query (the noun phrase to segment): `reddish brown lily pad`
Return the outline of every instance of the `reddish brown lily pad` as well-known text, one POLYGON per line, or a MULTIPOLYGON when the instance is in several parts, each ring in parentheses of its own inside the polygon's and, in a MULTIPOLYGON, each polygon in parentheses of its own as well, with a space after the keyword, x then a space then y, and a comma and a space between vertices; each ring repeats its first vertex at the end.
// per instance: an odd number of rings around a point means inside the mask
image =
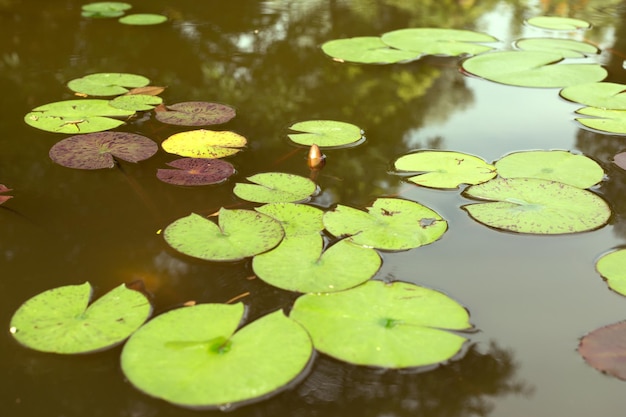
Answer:
POLYGON ((613 156, 613 161, 616 165, 622 169, 626 170, 626 152, 621 152, 613 156))
POLYGON ((166 164, 176 169, 158 169, 157 174, 157 178, 164 182, 175 185, 194 186, 214 184, 221 183, 235 173, 233 165, 228 162, 219 159, 197 158, 181 158, 166 164))
POLYGON ((223 104, 198 101, 184 102, 166 106, 166 111, 160 111, 156 112, 156 119, 167 124, 187 126, 205 126, 225 123, 232 119, 236 114, 235 109, 229 106, 223 104))
POLYGON ((50 149, 49 156, 55 162, 66 167, 80 169, 94 169, 111 168, 115 166, 115 158, 131 162, 138 162, 149 158, 158 151, 158 144, 146 137, 136 134, 124 132, 100 132, 88 134, 72 136, 57 143, 50 149))
MULTIPOLYGON (((12 196, 4 195, 0 195, 0 204, 1 204, 14 197, 12 196)), ((3 193, 12 191, 12 189, 9 189, 9 188, 2 184, 0 184, 0 193, 3 193)))
POLYGON ((581 340, 578 349, 579 354, 583 357, 588 364, 600 371, 626 381, 626 321, 623 321, 596 329, 585 336, 581 340))

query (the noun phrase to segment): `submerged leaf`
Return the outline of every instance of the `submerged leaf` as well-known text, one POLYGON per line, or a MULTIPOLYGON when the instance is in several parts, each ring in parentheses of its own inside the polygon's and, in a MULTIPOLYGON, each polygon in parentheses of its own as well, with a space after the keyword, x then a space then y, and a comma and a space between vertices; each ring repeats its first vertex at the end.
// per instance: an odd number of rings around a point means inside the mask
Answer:
POLYGON ((227 105, 216 103, 197 101, 191 102, 183 102, 167 106, 165 111, 157 112, 156 117, 160 122, 174 125, 191 126, 205 126, 225 123, 235 117, 236 113, 235 109, 227 105))
POLYGON ((596 269, 601 276, 607 280, 607 283, 610 288, 620 294, 626 296, 626 249, 618 249, 602 256, 596 263, 596 269))
POLYGON ((200 185, 217 184, 223 182, 236 172, 232 164, 218 159, 196 158, 182 158, 166 163, 174 169, 158 169, 157 174, 157 178, 164 182, 171 184, 189 186, 200 185))
POLYGON ((516 41, 515 44, 519 49, 527 51, 536 51, 552 53, 556 53, 560 55, 564 58, 581 58, 590 55, 598 54, 600 52, 597 47, 587 42, 583 42, 571 39, 543 38, 529 38, 516 41))

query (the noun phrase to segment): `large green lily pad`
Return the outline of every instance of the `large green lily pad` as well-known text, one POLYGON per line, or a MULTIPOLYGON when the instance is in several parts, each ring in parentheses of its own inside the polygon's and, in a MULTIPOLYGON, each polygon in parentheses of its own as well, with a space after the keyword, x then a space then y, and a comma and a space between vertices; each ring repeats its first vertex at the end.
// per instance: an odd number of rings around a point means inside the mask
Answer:
POLYGON ((533 178, 497 178, 482 184, 471 186, 463 192, 465 197, 491 201, 484 203, 478 203, 462 206, 474 219, 488 226, 498 229, 515 232, 534 234, 560 234, 582 232, 596 229, 605 225, 610 218, 611 210, 607 203, 595 193, 559 182, 533 178))
POLYGON ((381 36, 382 41, 389 46, 401 50, 417 52, 421 54, 432 55, 457 56, 465 54, 478 54, 493 49, 491 46, 483 45, 483 43, 497 42, 497 39, 492 36, 482 33, 466 30, 435 28, 408 28, 391 31, 386 33, 381 36))
POLYGON ((336 147, 350 145, 356 145, 362 142, 363 136, 363 132, 358 126, 344 122, 329 120, 310 120, 296 123, 289 128, 302 133, 293 133, 288 135, 291 140, 296 143, 307 146, 316 145, 320 147, 336 147))
POLYGON ((147 78, 140 75, 125 73, 94 73, 69 81, 67 85, 69 89, 75 92, 92 96, 112 96, 124 94, 128 92, 130 88, 134 88, 147 86, 151 81, 147 78))
POLYGON ((467 338, 446 330, 464 330, 472 328, 468 314, 464 307, 442 293, 412 284, 399 282, 389 284, 378 281, 370 281, 357 287, 341 292, 326 294, 307 294, 297 298, 289 316, 304 326, 312 337, 314 346, 317 350, 340 360, 354 364, 387 368, 409 368, 435 364, 448 360, 460 351, 467 338))
POLYGON ((271 249, 280 243, 284 236, 284 232, 279 222, 264 214, 250 210, 226 209, 222 208, 219 212, 219 223, 217 224, 206 218, 194 213, 175 221, 166 227, 163 233, 165 241, 176 250, 186 255, 210 261, 235 261, 259 254, 271 249))
POLYGON ((527 87, 559 88, 579 84, 600 81, 607 77, 607 71, 601 66, 597 64, 585 63, 574 64, 560 63, 563 59, 560 54, 530 51, 499 51, 468 58, 462 65, 463 69, 469 73, 488 80, 504 84, 527 87))
POLYGON ((163 102, 162 98, 155 95, 141 94, 127 94, 115 98, 109 102, 111 106, 122 109, 132 111, 148 111, 152 109, 163 102))
POLYGON ((199 130, 187 131, 178 133, 171 136, 162 142, 162 147, 166 152, 176 154, 183 157, 202 158, 220 158, 236 154, 239 151, 246 146, 247 142, 246 138, 232 131, 215 131, 200 129, 199 130))
POLYGON ((381 259, 376 250, 355 245, 348 240, 342 240, 325 249, 323 239, 319 233, 315 234, 286 237, 279 246, 272 250, 254 257, 252 266, 255 273, 260 279, 273 286, 286 290, 306 293, 311 292, 332 292, 344 290, 360 284, 368 280, 374 276, 381 266, 381 259))
POLYGON ((374 36, 363 36, 343 39, 337 39, 325 42, 321 47, 324 53, 338 61, 344 61, 368 64, 389 64, 401 62, 406 62, 414 60, 421 56, 421 52, 415 52, 395 49, 390 47, 382 41, 380 37, 374 36))
POLYGON ((515 44, 519 49, 527 51, 538 51, 542 52, 555 53, 560 55, 564 58, 582 58, 586 56, 598 54, 601 51, 591 43, 579 41, 572 39, 544 38, 527 38, 516 41, 515 44))
POLYGON ((186 126, 205 126, 225 123, 235 117, 236 113, 235 109, 224 104, 199 101, 193 101, 191 102, 183 102, 166 106, 167 111, 160 111, 156 112, 156 117, 160 122, 168 124, 186 126))
POLYGON ((478 157, 458 152, 425 150, 411 153, 399 157, 394 163, 394 168, 401 174, 409 172, 420 173, 417 175, 408 177, 407 180, 418 185, 435 188, 453 189, 462 184, 477 184, 487 181, 496 176, 495 167, 478 157))
POLYGON ((603 180, 604 176, 604 171, 600 165, 589 157, 582 155, 560 150, 538 150, 511 153, 496 161, 495 166, 499 175, 505 178, 537 178, 561 182, 580 188, 589 188, 603 180))
POLYGON ((572 31, 577 30, 588 29, 592 26, 589 22, 579 19, 555 16, 535 16, 527 20, 526 23, 532 26, 543 29, 565 31, 572 31))
POLYGON ((306 200, 316 191, 317 187, 315 183, 308 178, 292 174, 273 172, 255 174, 255 175, 245 178, 253 184, 243 183, 237 183, 233 190, 234 194, 241 199, 253 202, 262 203, 296 202, 306 200))
POLYGON ((153 156, 158 150, 158 144, 150 139, 141 135, 124 132, 100 132, 73 136, 57 142, 49 151, 50 158, 55 162, 66 167, 80 169, 96 169, 111 168, 115 166, 115 158, 135 163, 153 156))
POLYGON ((610 288, 622 295, 626 296, 626 249, 619 249, 603 255, 596 263, 596 268, 599 274, 606 280, 610 288))
POLYGON ((256 208, 256 210, 269 216, 280 222, 284 230, 286 237, 305 235, 319 234, 324 228, 322 219, 324 212, 319 208, 303 204, 289 203, 271 203, 256 208))
POLYGON ((589 128, 604 132, 615 134, 626 134, 626 110, 619 110, 605 109, 593 107, 584 107, 576 111, 577 114, 592 117, 583 117, 574 119, 580 124, 589 128))
POLYGON ((583 104, 590 107, 594 107, 607 110, 626 110, 626 85, 608 82, 595 82, 575 85, 562 89, 560 92, 561 97, 571 101, 583 104))
POLYGON ((267 397, 278 392, 306 371, 313 352, 312 343, 306 331, 296 322, 288 318, 280 311, 273 312, 237 330, 244 314, 244 306, 240 303, 234 305, 220 304, 201 304, 172 310, 156 317, 134 334, 125 345, 121 357, 121 366, 125 375, 134 386, 145 393, 177 405, 197 409, 221 408, 230 410, 239 405, 267 397))
POLYGON ((152 307, 146 297, 140 292, 129 289, 123 284, 115 288, 89 305, 92 297, 92 286, 86 281, 84 284, 64 286, 45 291, 28 300, 16 311, 11 320, 10 332, 18 342, 32 349, 63 354, 72 354, 98 351, 115 346, 122 342, 144 323, 152 312, 152 307))
POLYGON ((447 229, 447 223, 439 214, 427 207, 412 201, 395 198, 377 198, 367 212, 338 204, 335 209, 325 213, 323 219, 326 229, 335 236, 348 236, 349 240, 358 245, 385 250, 405 250, 429 244, 440 238, 447 229))

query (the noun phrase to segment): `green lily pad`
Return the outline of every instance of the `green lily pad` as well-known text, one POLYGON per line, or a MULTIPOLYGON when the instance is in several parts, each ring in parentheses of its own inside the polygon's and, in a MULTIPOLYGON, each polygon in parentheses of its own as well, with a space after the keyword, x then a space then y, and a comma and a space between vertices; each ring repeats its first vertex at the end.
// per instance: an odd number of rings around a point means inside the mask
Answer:
POLYGON ((591 24, 589 22, 582 20, 573 18, 553 16, 537 16, 530 18, 525 22, 529 25, 544 29, 569 31, 576 30, 587 29, 591 28, 591 24))
POLYGON ((223 182, 236 172, 233 165, 225 161, 217 159, 195 158, 182 158, 167 163, 167 165, 175 169, 158 169, 156 176, 162 181, 173 185, 194 186, 214 184, 218 184, 223 182))
POLYGON ((610 110, 626 110, 626 85, 616 83, 604 82, 596 82, 576 85, 565 88, 560 91, 560 96, 568 100, 586 105, 587 106, 610 110))
POLYGON ((525 151, 512 153, 495 162, 495 166, 499 175, 505 178, 537 178, 560 182, 580 188, 588 188, 600 182, 604 177, 604 171, 600 165, 592 159, 583 155, 578 155, 565 151, 556 150, 540 151, 525 151))
POLYGON ((130 88, 134 88, 147 86, 151 81, 147 78, 140 75, 125 73, 94 73, 69 81, 67 85, 69 89, 75 92, 92 96, 112 96, 124 94, 128 92, 130 88))
POLYGON ((527 38, 516 41, 515 44, 519 49, 527 51, 536 51, 560 54, 564 58, 582 58, 586 56, 598 54, 600 51, 597 47, 587 42, 583 42, 571 39, 543 38, 527 38))
POLYGON ((285 232, 285 237, 293 237, 303 235, 319 234, 324 228, 322 219, 324 212, 318 208, 304 204, 286 203, 271 203, 254 209, 273 218, 280 222, 285 232))
POLYGON ((80 285, 72 285, 55 288, 39 294, 28 300, 16 311, 11 320, 10 332, 18 342, 28 347, 39 351, 66 354, 86 353, 103 350, 117 345, 122 342, 144 323, 151 314, 152 308, 146 297, 138 291, 128 289, 123 283, 88 306, 92 296, 92 286, 87 282, 80 285))
POLYGON ((596 268, 599 274, 606 280, 609 287, 618 293, 626 296, 626 249, 618 249, 602 256, 596 263, 596 268))
POLYGON ((156 112, 156 117, 160 122, 168 124, 186 126, 205 126, 225 123, 235 117, 236 113, 235 109, 227 105, 216 103, 197 101, 191 102, 183 102, 167 106, 167 111, 162 111, 156 112))
POLYGON ((583 232, 600 228, 608 222, 611 212, 607 203, 593 192, 559 182, 533 178, 497 178, 482 184, 471 186, 463 192, 465 197, 491 201, 484 203, 478 203, 461 206, 476 220, 493 228, 515 232, 534 234, 559 234, 583 232))
POLYGON ((81 7, 82 11, 82 16, 92 18, 110 18, 122 16, 124 12, 132 7, 130 4, 122 2, 96 2, 92 3, 86 4, 81 7))
POLYGON ((384 43, 391 47, 401 50, 417 52, 422 54, 431 55, 457 56, 467 54, 477 54, 494 49, 481 43, 497 42, 497 39, 487 34, 466 30, 435 28, 408 28, 396 30, 384 34, 380 37, 384 43))
POLYGON ((578 84, 600 81, 607 77, 607 72, 601 65, 588 63, 572 64, 558 63, 563 60, 561 55, 552 53, 529 51, 498 51, 469 58, 461 64, 465 71, 476 76, 492 81, 509 85, 528 87, 555 88, 565 87, 578 84))
POLYGON ((440 238, 447 229, 447 223, 439 214, 427 207, 412 201, 394 198, 377 198, 367 212, 338 204, 334 210, 325 213, 323 219, 326 229, 335 236, 348 236, 350 241, 356 244, 367 247, 393 251, 410 249, 429 244, 440 238))
POLYGON ((458 152, 425 150, 411 153, 399 157, 394 163, 394 167, 400 174, 410 172, 421 172, 417 175, 408 177, 407 180, 418 185, 435 188, 454 189, 463 184, 477 184, 487 181, 496 176, 495 167, 478 157, 458 152))
POLYGON ((66 167, 80 169, 96 169, 111 168, 115 166, 115 158, 135 163, 150 158, 158 151, 158 144, 146 137, 136 134, 124 132, 100 132, 73 136, 57 142, 49 151, 50 158, 55 162, 66 167))
POLYGON ((412 284, 400 282, 388 284, 378 281, 369 281, 362 285, 345 291, 327 294, 307 294, 297 298, 289 316, 305 327, 311 336, 315 348, 321 352, 340 360, 354 364, 387 368, 410 368, 435 364, 448 360, 458 353, 467 339, 446 330, 471 330, 468 314, 464 307, 442 293, 412 284))
POLYGON ((180 406, 198 409, 218 408, 231 410, 237 406, 276 394, 305 372, 313 354, 312 343, 306 331, 297 323, 278 311, 268 314, 237 330, 244 314, 243 304, 239 303, 234 305, 218 304, 202 304, 172 310, 156 317, 134 334, 125 345, 121 357, 121 367, 126 377, 136 388, 150 395, 180 406))
POLYGON ((110 105, 117 108, 133 111, 148 111, 152 109, 163 102, 162 98, 154 95, 136 94, 130 94, 117 97, 110 101, 110 105))
POLYGON ((617 378, 622 380, 626 380, 626 321, 623 321, 596 329, 581 338, 578 349, 578 352, 590 366, 603 373, 617 378))
POLYGON ((247 142, 246 138, 234 132, 228 131, 214 131, 202 129, 198 130, 182 132, 172 135, 161 143, 162 147, 166 152, 176 154, 184 157, 201 158, 220 158, 236 154, 239 151, 246 146, 247 142))
POLYGON ((580 124, 589 128, 604 132, 615 134, 626 134, 626 110, 614 110, 591 107, 585 107, 575 111, 578 114, 592 117, 583 117, 574 119, 580 124))
POLYGON ((422 53, 395 49, 390 47, 382 41, 380 37, 372 36, 357 37, 331 40, 324 43, 321 47, 324 53, 338 61, 343 62, 343 61, 368 64, 389 64, 403 62, 408 62, 419 58, 422 53))
POLYGON ((254 184, 240 183, 235 184, 233 191, 236 196, 244 200, 253 202, 262 203, 297 202, 306 200, 316 191, 317 187, 315 183, 308 178, 292 174, 273 172, 254 174, 246 179, 254 184))
POLYGON ((154 25, 163 23, 167 21, 167 17, 163 15, 157 14, 147 14, 132 14, 121 17, 118 21, 123 24, 132 25, 154 25))
POLYGON ((363 132, 359 127, 349 123, 329 120, 310 120, 296 123, 289 128, 302 133, 293 133, 288 135, 291 140, 298 144, 308 146, 315 144, 321 147, 334 147, 359 144, 363 138, 363 132))
POLYGON ((174 249, 186 255, 210 261, 235 261, 256 255, 269 250, 278 245, 283 238, 284 232, 279 222, 264 214, 249 210, 230 210, 222 208, 219 212, 219 225, 210 220, 194 213, 175 221, 166 227, 163 234, 165 241, 174 249))
POLYGON ((334 244, 325 250, 322 236, 319 233, 315 234, 286 237, 279 246, 272 250, 254 257, 252 265, 255 274, 263 281, 278 288, 305 293, 316 292, 330 292, 341 291, 363 283, 373 277, 379 269, 382 262, 380 257, 374 249, 366 248, 356 245, 347 240, 342 240, 334 244))

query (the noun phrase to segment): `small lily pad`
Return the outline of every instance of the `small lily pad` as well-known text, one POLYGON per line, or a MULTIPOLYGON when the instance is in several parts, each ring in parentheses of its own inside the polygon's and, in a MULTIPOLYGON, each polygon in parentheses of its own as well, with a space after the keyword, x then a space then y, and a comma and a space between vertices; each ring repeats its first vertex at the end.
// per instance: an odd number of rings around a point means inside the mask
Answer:
POLYGON ((499 83, 517 86, 547 88, 557 88, 603 80, 608 74, 605 68, 597 64, 586 63, 572 64, 560 63, 563 59, 561 55, 552 53, 531 51, 498 51, 472 57, 463 62, 462 66, 465 71, 476 76, 499 83))
POLYGON ((322 219, 324 212, 318 208, 304 204, 288 203, 271 203, 256 208, 256 210, 273 218, 280 222, 285 232, 285 237, 293 237, 303 235, 319 234, 324 228, 322 219))
POLYGON ((394 167, 400 175, 409 172, 420 172, 420 174, 408 177, 407 180, 418 185, 435 188, 454 189, 463 184, 477 184, 487 181, 496 176, 495 167, 478 157, 458 152, 429 150, 410 153, 399 157, 394 163, 394 167))
POLYGON ((232 164, 218 159, 196 158, 182 158, 167 163, 172 169, 158 169, 157 174, 157 178, 164 182, 175 185, 194 186, 214 184, 218 184, 223 182, 236 172, 232 164))
POLYGON ((596 269, 601 276, 607 280, 607 283, 611 289, 622 295, 626 296, 626 249, 619 249, 603 255, 596 263, 596 269))
POLYGON ((400 50, 390 47, 382 41, 380 37, 372 36, 357 37, 331 40, 324 43, 321 47, 325 54, 341 62, 345 61, 349 62, 369 64, 388 64, 411 61, 417 59, 421 56, 420 52, 416 52, 400 50))
POLYGON ((613 156, 613 163, 617 165, 620 169, 626 170, 626 152, 621 152, 613 156))
POLYGON ((253 184, 243 183, 237 183, 233 190, 234 194, 243 200, 260 203, 267 203, 294 202, 303 201, 307 199, 316 191, 317 187, 315 183, 308 178, 292 174, 273 172, 268 172, 255 175, 245 178, 253 184))
POLYGON ((146 137, 136 134, 124 132, 100 132, 73 136, 57 142, 49 151, 50 158, 55 162, 66 167, 80 169, 94 169, 111 168, 115 166, 115 158, 130 162, 138 162, 150 158, 158 151, 158 144, 146 137))
POLYGON ((366 247, 394 251, 405 250, 418 247, 432 243, 441 237, 447 229, 447 223, 439 214, 427 207, 412 201, 394 198, 378 198, 366 212, 353 208, 341 205, 337 205, 335 209, 325 213, 323 219, 326 229, 335 236, 348 236, 349 240, 356 244, 366 247))
POLYGON ((538 150, 536 151, 525 151, 512 153, 495 162, 495 166, 499 175, 505 178, 537 178, 565 183, 580 188, 588 188, 600 182, 604 177, 604 171, 600 165, 592 159, 583 155, 577 155, 567 151, 553 150, 546 151, 538 150))
POLYGON ((355 145, 361 142, 363 133, 359 127, 349 123, 329 120, 310 120, 296 123, 289 128, 302 133, 293 133, 288 135, 292 141, 298 144, 308 146, 315 144, 320 147, 334 147, 350 145, 355 145))
POLYGON ((588 83, 576 85, 565 88, 560 91, 560 96, 570 101, 580 103, 590 107, 612 110, 626 110, 626 85, 616 83, 604 82, 598 82, 594 83, 588 83))
POLYGON ((143 87, 149 85, 150 80, 144 76, 126 73, 94 73, 69 81, 67 85, 69 89, 75 92, 92 96, 113 96, 127 93, 129 88, 143 87))
POLYGON ((122 342, 144 323, 152 312, 152 307, 146 297, 138 291, 129 289, 124 285, 119 286, 89 305, 92 295, 92 286, 87 282, 80 285, 72 285, 55 288, 39 294, 28 300, 16 311, 11 320, 10 331, 16 340, 27 347, 40 351, 67 354, 85 353, 103 350, 117 345, 122 342))
POLYGON ((571 39, 543 38, 527 38, 515 41, 515 46, 521 50, 530 51, 536 51, 560 54, 563 58, 582 58, 586 56, 598 54, 600 51, 597 47, 592 44, 571 39))
POLYGON ((198 409, 222 408, 231 410, 235 407, 276 394, 305 372, 313 354, 312 343, 306 331, 297 323, 278 311, 268 314, 237 330, 244 314, 243 304, 201 304, 172 310, 156 317, 134 334, 125 345, 121 357, 121 366, 125 375, 134 386, 147 394, 180 406, 198 409))
POLYGON ((194 213, 175 221, 166 227, 163 233, 165 241, 174 249, 186 255, 210 261, 236 261, 262 253, 271 249, 278 245, 283 238, 284 232, 279 222, 264 214, 249 210, 230 210, 222 208, 219 212, 218 225, 206 218, 194 213))
POLYGON ((214 131, 201 129, 199 130, 182 132, 172 135, 161 143, 162 147, 166 152, 176 154, 184 157, 201 158, 221 158, 235 154, 245 147, 247 142, 246 138, 234 132, 228 131, 214 131))
POLYGON ((537 16, 528 19, 526 23, 532 26, 543 29, 563 31, 583 30, 591 28, 591 24, 589 22, 579 19, 555 16, 537 16))
POLYGON ((148 111, 152 109, 163 102, 162 98, 154 95, 138 94, 130 94, 117 97, 110 101, 110 105, 117 108, 134 111, 148 111))
POLYGON ((593 192, 559 182, 533 178, 497 178, 482 184, 471 186, 462 193, 466 197, 491 201, 484 203, 478 203, 462 206, 474 219, 490 227, 513 232, 535 234, 561 234, 582 232, 596 229, 605 225, 609 220, 611 213, 610 207, 603 199, 593 192))
POLYGON ((311 292, 330 292, 341 291, 363 283, 373 277, 380 268, 382 261, 376 250, 358 246, 346 240, 342 240, 332 245, 324 251, 323 237, 318 233, 314 234, 286 237, 279 246, 268 252, 255 256, 252 264, 255 274, 263 281, 273 286, 286 290, 306 293, 311 292))
POLYGON ((354 364, 387 368, 412 368, 444 362, 459 353, 467 338, 447 330, 471 330, 468 314, 464 307, 442 293, 409 283, 397 282, 389 284, 378 281, 370 281, 357 287, 342 292, 304 295, 297 299, 289 316, 305 327, 311 336, 315 348, 321 352, 340 360, 354 364))
POLYGON ((467 54, 478 54, 493 49, 491 46, 483 45, 485 43, 496 42, 497 39, 487 34, 466 30, 449 29, 439 28, 407 28, 392 31, 386 33, 381 36, 382 41, 389 46, 401 50, 416 52, 429 55, 457 56, 467 54))
POLYGON ((615 110, 592 107, 586 107, 576 110, 576 113, 582 115, 592 117, 583 117, 574 119, 580 124, 589 128, 604 132, 623 135, 626 134, 626 110, 615 110))
POLYGON ((578 352, 588 364, 599 371, 622 380, 626 380, 626 321, 622 321, 617 323, 602 327, 592 331, 583 337, 580 341, 578 352))
POLYGON ((235 117, 236 113, 235 109, 227 105, 216 103, 197 101, 191 102, 183 102, 167 106, 165 111, 156 112, 156 117, 160 122, 173 125, 190 126, 205 126, 225 123, 235 117))
POLYGON ((157 14, 129 14, 118 19, 119 23, 130 25, 154 25, 163 23, 167 21, 167 17, 163 15, 157 14))
POLYGON ((132 7, 130 4, 122 2, 96 2, 92 3, 86 4, 81 7, 82 11, 82 16, 92 18, 110 18, 122 16, 124 12, 132 7))

